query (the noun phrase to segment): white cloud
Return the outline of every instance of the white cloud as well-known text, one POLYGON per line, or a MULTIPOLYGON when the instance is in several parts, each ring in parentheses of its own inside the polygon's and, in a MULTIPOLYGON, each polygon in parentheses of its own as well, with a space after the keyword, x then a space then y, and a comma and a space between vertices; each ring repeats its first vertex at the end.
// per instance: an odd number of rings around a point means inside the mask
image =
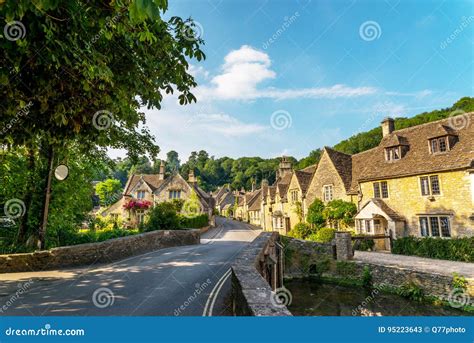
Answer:
POLYGON ((196 66, 190 63, 188 71, 193 77, 197 78, 201 77, 207 80, 209 76, 209 72, 202 66, 196 66))
POLYGON ((282 89, 270 87, 264 88, 258 87, 262 82, 277 78, 277 74, 271 69, 271 61, 269 55, 250 46, 245 45, 237 50, 233 50, 225 56, 221 73, 212 78, 210 84, 199 87, 195 93, 199 100, 204 101, 211 101, 216 99, 223 100, 254 100, 260 98, 269 98, 279 100, 302 98, 326 98, 355 97, 373 94, 377 92, 377 89, 370 87, 352 87, 342 84, 338 84, 328 87, 318 87, 294 89, 282 89))
POLYGON ((240 137, 265 131, 265 130, 269 128, 259 124, 251 123, 245 123, 227 114, 222 114, 197 114, 191 118, 190 123, 194 129, 205 130, 201 132, 213 132, 227 136, 240 137))

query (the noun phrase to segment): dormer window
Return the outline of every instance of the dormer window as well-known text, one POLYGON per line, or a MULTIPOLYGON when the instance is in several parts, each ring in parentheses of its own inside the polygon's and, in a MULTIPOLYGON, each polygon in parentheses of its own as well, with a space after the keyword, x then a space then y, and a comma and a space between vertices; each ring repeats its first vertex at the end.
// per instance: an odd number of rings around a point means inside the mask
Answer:
POLYGON ((145 197, 145 191, 137 191, 137 199, 144 199, 145 197))
POLYGON ((400 146, 396 146, 398 147, 394 147, 386 148, 386 160, 388 161, 399 160, 401 157, 401 151, 400 146))
POLYGON ((434 138, 430 140, 430 144, 431 152, 432 154, 445 152, 449 150, 449 143, 446 135, 442 137, 434 138))

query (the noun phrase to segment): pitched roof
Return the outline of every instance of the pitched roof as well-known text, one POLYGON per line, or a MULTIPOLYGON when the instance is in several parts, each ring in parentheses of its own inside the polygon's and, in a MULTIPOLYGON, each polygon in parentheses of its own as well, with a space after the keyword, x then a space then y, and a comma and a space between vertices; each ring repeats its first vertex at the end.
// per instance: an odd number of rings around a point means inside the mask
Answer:
POLYGON ((159 180, 159 175, 157 174, 133 174, 129 179, 127 183, 126 188, 124 192, 125 195, 129 195, 133 188, 143 179, 144 182, 150 187, 152 191, 156 190, 164 181, 165 180, 159 180))
POLYGON ((337 172, 341 178, 344 184, 346 191, 350 190, 351 185, 352 169, 353 168, 352 163, 351 155, 340 152, 328 147, 323 148, 332 162, 337 172))
POLYGON ((255 191, 252 198, 250 200, 248 204, 249 207, 248 208, 249 211, 256 211, 260 210, 261 202, 260 204, 261 196, 261 191, 260 189, 256 191, 255 191))
POLYGON ((372 202, 373 203, 377 206, 389 217, 393 220, 396 221, 405 221, 405 218, 390 208, 382 199, 377 198, 373 198, 368 201, 368 202, 364 204, 360 210, 357 212, 361 212, 368 204, 372 202))
POLYGON ((316 169, 317 168, 313 168, 311 169, 306 168, 302 170, 297 170, 295 171, 295 175, 302 191, 303 195, 305 195, 309 187, 312 178, 316 169), (308 172, 304 171, 306 170, 310 170, 308 172))
POLYGON ((356 154, 352 156, 352 180, 350 192, 357 192, 358 181, 364 181, 413 175, 469 168, 474 158, 474 112, 466 114, 399 130, 395 131, 391 134, 405 137, 410 148, 401 159, 394 161, 386 161, 384 147, 381 143, 378 147, 356 154), (428 139, 441 132, 457 135, 458 140, 450 150, 446 152, 435 154, 430 153, 428 139))

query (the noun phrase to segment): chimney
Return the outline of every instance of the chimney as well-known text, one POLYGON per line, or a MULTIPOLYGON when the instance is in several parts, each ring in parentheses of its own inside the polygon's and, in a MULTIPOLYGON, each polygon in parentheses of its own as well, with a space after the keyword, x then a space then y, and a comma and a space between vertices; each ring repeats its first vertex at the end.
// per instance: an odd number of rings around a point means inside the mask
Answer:
POLYGON ((252 192, 254 192, 256 188, 256 184, 254 180, 252 182, 252 187, 251 185, 252 189, 252 192))
POLYGON ((277 174, 277 178, 280 178, 284 176, 285 174, 293 172, 292 171, 292 164, 290 160, 285 156, 282 156, 277 174))
POLYGON ((395 130, 394 120, 393 118, 387 117, 381 123, 383 137, 385 137, 390 134, 395 130))
POLYGON ((192 184, 196 183, 197 181, 194 174, 194 170, 191 169, 189 172, 188 178, 188 182, 192 184))
POLYGON ((268 180, 266 179, 262 179, 261 183, 261 187, 268 187, 268 180))
POLYGON ((162 159, 160 164, 158 178, 160 180, 164 180, 165 174, 165 164, 163 160, 162 159))

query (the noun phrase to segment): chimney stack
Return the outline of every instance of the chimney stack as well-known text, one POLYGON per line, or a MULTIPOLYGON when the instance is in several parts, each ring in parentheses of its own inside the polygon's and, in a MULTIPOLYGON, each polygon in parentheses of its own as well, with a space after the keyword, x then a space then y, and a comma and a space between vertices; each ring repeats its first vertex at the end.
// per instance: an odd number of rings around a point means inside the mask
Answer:
POLYGON ((196 183, 197 181, 194 174, 194 170, 191 169, 189 172, 188 178, 188 182, 192 184, 196 183))
POLYGON ((254 180, 252 182, 252 187, 251 185, 252 189, 251 187, 252 191, 253 192, 254 192, 256 188, 256 184, 254 180))
POLYGON ((386 117, 381 123, 383 137, 385 137, 391 134, 395 129, 394 119, 389 117, 386 117))
POLYGON ((287 156, 282 156, 277 173, 277 178, 282 178, 285 174, 290 173, 292 173, 293 170, 291 161, 289 160, 287 156))
POLYGON ((162 159, 160 164, 158 178, 160 180, 164 180, 165 174, 165 164, 163 160, 162 159))
POLYGON ((268 180, 266 179, 262 179, 261 183, 261 187, 268 187, 268 180))

